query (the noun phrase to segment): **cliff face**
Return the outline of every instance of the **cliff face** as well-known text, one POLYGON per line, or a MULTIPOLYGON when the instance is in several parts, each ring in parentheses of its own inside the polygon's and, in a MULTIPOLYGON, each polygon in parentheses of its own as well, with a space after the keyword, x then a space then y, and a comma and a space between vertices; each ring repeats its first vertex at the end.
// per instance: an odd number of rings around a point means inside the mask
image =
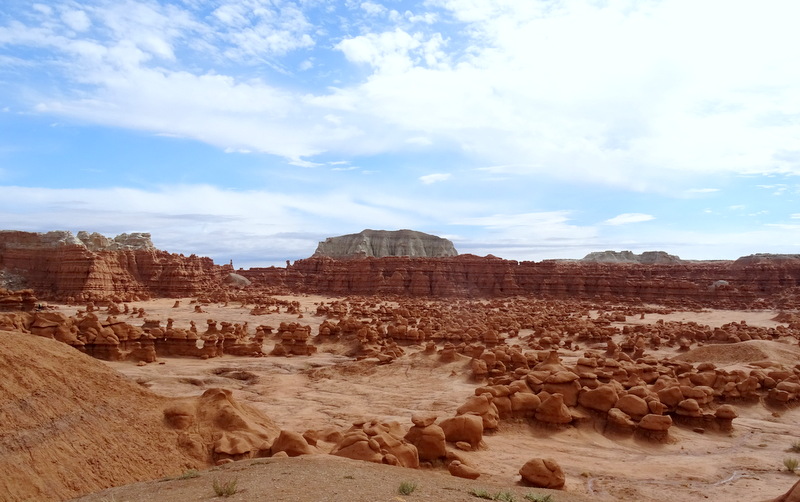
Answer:
POLYGON ((49 232, 45 234, 13 231, 0 231, 0 270, 19 281, 24 281, 24 286, 33 289, 41 298, 62 299, 71 298, 82 301, 118 296, 122 298, 157 296, 188 296, 210 288, 227 272, 227 268, 215 265, 210 258, 178 255, 154 249, 149 234, 123 234, 114 239, 107 239, 97 234, 89 235, 82 231, 77 238, 70 232, 49 232))
POLYGON ((400 256, 421 257, 450 257, 458 254, 452 242, 441 237, 410 230, 387 231, 367 229, 359 233, 328 238, 324 241, 320 242, 314 255, 316 257, 347 258, 400 256))
POLYGON ((428 259, 404 257, 370 258, 359 260, 336 260, 325 257, 314 257, 297 261, 286 269, 271 267, 239 272, 257 285, 286 287, 298 291, 337 295, 395 295, 421 297, 505 297, 519 295, 559 298, 602 298, 679 305, 687 307, 712 306, 727 308, 757 307, 771 305, 786 308, 800 304, 800 259, 687 262, 676 264, 657 264, 547 261, 539 262, 522 262, 470 255, 461 255, 457 257, 428 259))
MULTIPOLYGON (((711 261, 648 262, 567 261, 520 262, 488 256, 467 255, 433 258, 398 256, 339 260, 321 255, 298 261, 284 268, 273 267, 242 270, 236 272, 252 282, 252 287, 265 287, 277 290, 334 295, 395 295, 415 297, 507 297, 519 295, 549 298, 600 298, 623 301, 656 303, 685 307, 754 308, 800 308, 800 255, 753 255, 734 261, 711 261)), ((178 255, 154 249, 147 234, 129 234, 112 239, 81 233, 78 238, 67 232, 36 233, 1 231, 0 236, 0 287, 31 288, 35 296, 44 299, 72 299, 80 301, 114 298, 128 301, 152 296, 185 297, 217 290, 231 274, 232 266, 216 266, 210 258, 178 255)))

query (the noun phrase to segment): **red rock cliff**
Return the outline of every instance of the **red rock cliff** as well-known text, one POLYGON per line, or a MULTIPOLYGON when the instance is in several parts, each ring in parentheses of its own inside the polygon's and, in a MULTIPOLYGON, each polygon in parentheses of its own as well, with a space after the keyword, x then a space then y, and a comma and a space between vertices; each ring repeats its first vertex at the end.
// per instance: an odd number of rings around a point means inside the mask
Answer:
POLYGON ((59 299, 70 298, 82 301, 98 299, 114 296, 129 297, 165 296, 176 297, 193 295, 219 284, 221 278, 232 270, 227 266, 216 266, 210 258, 173 254, 155 249, 152 245, 149 234, 124 234, 113 240, 98 241, 98 235, 78 234, 94 240, 76 238, 69 232, 49 232, 45 234, 13 231, 0 231, 0 268, 6 276, 24 282, 25 287, 33 289, 41 298, 59 299))
POLYGON ((674 264, 642 264, 558 261, 522 262, 470 255, 436 258, 388 257, 351 260, 337 260, 325 257, 314 257, 297 261, 286 268, 258 268, 240 272, 257 285, 282 286, 298 291, 338 295, 394 295, 424 297, 481 297, 527 295, 558 298, 577 297, 591 297, 684 305, 728 307, 754 307, 770 305, 789 307, 797 302, 797 290, 800 286, 800 256, 755 255, 734 261, 681 262, 674 264))

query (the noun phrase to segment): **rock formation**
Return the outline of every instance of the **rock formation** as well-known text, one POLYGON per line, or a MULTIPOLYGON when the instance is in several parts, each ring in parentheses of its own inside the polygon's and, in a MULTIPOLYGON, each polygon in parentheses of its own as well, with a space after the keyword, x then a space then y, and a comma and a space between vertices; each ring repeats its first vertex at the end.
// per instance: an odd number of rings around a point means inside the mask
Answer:
POLYGON ((556 461, 552 459, 534 458, 529 461, 520 469, 519 473, 522 477, 522 481, 526 484, 537 487, 555 489, 563 489, 565 482, 565 476, 561 468, 556 461))
POLYGON ((319 257, 323 256, 340 259, 345 258, 402 256, 431 258, 438 257, 452 257, 458 254, 452 242, 446 239, 433 235, 411 230, 388 231, 366 229, 359 233, 328 238, 319 244, 314 256, 319 257))
POLYGON ((232 271, 230 266, 216 266, 210 258, 173 254, 155 249, 147 233, 122 234, 111 240, 96 233, 79 232, 78 237, 67 231, 40 233, 13 231, 0 231, 0 269, 34 291, 40 298, 82 301, 112 298, 131 300, 156 296, 189 296, 214 288, 232 271))
POLYGON ((660 251, 636 255, 629 252, 601 255, 614 260, 520 262, 488 256, 458 255, 448 241, 432 236, 423 240, 416 231, 374 232, 326 240, 315 255, 286 266, 233 271, 231 265, 215 265, 210 258, 178 255, 154 249, 148 234, 124 234, 113 239, 80 231, 78 238, 67 232, 32 233, 0 230, 0 288, 31 289, 38 298, 82 301, 128 301, 156 296, 183 297, 203 293, 216 299, 223 299, 228 291, 240 288, 274 292, 296 292, 335 295, 396 295, 408 297, 496 297, 529 296, 542 298, 613 299, 637 303, 657 303, 685 308, 709 307, 726 308, 800 308, 800 255, 753 255, 733 261, 681 261, 660 251), (325 254, 363 257, 359 259, 335 259, 325 254), (409 233, 413 239, 396 238, 409 233), (373 258, 386 254, 406 254, 373 258))
POLYGON ((282 287, 293 291, 334 295, 397 295, 409 297, 509 297, 522 295, 543 298, 594 298, 656 303, 692 308, 700 307, 735 308, 797 308, 800 304, 800 257, 762 256, 741 258, 735 261, 709 261, 656 264, 567 261, 518 262, 489 256, 482 257, 467 255, 437 258, 390 257, 355 260, 337 260, 321 255, 297 261, 285 268, 255 268, 238 272, 260 287, 282 287))
POLYGON ((267 416, 249 406, 235 402, 227 390, 209 389, 200 397, 174 400, 156 395, 101 363, 59 342, 12 332, 0 331, 0 370, 4 377, 0 389, 0 471, 0 488, 3 500, 65 500, 112 486, 175 475, 190 469, 209 468, 220 458, 246 458, 266 453, 280 430, 267 416))
POLYGON ((678 256, 671 255, 663 251, 647 251, 640 254, 636 254, 630 251, 622 251, 620 252, 608 250, 606 251, 589 253, 580 261, 587 262, 624 263, 651 264, 676 264, 682 261, 678 256))

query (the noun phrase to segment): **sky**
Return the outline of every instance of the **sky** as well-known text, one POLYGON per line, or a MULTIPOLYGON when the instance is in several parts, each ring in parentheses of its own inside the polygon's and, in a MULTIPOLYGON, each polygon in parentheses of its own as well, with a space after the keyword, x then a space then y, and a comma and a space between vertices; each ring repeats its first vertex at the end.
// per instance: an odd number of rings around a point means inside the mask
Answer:
POLYGON ((685 259, 733 259, 758 252, 800 254, 800 2, 720 0, 294 0, 4 0, 0 6, 0 228, 29 231, 82 230, 109 235, 150 231, 155 247, 176 253, 204 255, 239 268, 276 265, 312 255, 319 240, 366 229, 412 229, 449 238, 460 252, 522 260, 582 257, 599 250, 665 251, 685 259))

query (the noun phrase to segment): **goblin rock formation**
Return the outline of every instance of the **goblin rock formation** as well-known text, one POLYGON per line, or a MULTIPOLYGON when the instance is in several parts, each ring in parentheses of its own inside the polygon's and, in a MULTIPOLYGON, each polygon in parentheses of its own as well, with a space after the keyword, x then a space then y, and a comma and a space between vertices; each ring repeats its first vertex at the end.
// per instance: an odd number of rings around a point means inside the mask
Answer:
POLYGON ((437 236, 410 230, 387 231, 366 229, 359 233, 328 238, 319 244, 314 256, 319 257, 323 256, 340 259, 345 258, 399 256, 422 257, 452 257, 458 254, 452 242, 448 240, 437 236))

